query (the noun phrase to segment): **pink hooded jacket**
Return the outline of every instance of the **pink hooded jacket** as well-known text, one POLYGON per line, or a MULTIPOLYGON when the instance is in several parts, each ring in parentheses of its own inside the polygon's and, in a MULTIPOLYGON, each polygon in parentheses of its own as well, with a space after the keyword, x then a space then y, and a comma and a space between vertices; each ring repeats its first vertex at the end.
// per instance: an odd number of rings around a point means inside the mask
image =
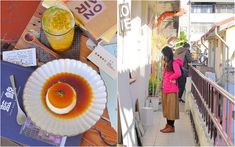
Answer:
POLYGON ((174 59, 173 62, 173 68, 174 72, 170 71, 163 71, 163 93, 172 93, 177 92, 179 91, 177 81, 176 83, 172 83, 169 81, 173 80, 177 80, 181 75, 180 65, 181 66, 183 66, 183 63, 181 59, 174 59))

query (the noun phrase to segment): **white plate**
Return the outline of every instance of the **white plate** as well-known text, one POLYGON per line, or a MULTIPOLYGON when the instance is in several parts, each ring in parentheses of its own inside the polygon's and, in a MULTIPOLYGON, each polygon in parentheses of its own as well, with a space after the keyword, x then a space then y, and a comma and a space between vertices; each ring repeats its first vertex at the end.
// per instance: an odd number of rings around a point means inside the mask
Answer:
POLYGON ((43 65, 34 71, 28 80, 25 86, 23 97, 23 101, 25 109, 28 115, 34 123, 42 129, 47 131, 47 132, 59 135, 66 136, 73 136, 84 132, 94 125, 100 118, 103 113, 105 107, 106 101, 106 89, 103 81, 100 76, 97 72, 87 65, 79 61, 70 59, 62 59, 58 60, 54 60, 43 65), (46 109, 42 102, 41 98, 41 94, 42 88, 45 83, 47 79, 56 74, 60 73, 63 72, 71 73, 79 75, 87 80, 87 81, 91 87, 93 94, 93 98, 91 103, 86 111, 79 116, 71 119, 67 119, 56 117, 46 109))

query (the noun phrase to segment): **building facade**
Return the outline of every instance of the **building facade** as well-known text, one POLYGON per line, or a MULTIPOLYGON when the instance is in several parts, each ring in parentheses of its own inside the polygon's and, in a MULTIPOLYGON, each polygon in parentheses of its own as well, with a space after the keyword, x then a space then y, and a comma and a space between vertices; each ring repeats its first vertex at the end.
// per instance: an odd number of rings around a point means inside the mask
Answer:
POLYGON ((184 31, 187 35, 188 38, 190 42, 196 41, 205 33, 211 28, 214 23, 224 20, 230 17, 234 16, 235 10, 234 4, 234 0, 181 0, 180 3, 180 7, 185 9, 185 15, 179 18, 179 26, 180 31, 184 31))
POLYGON ((234 56, 235 52, 235 44, 234 40, 235 34, 235 17, 232 17, 217 23, 204 35, 203 34, 203 39, 207 41, 208 41, 208 67, 210 67, 214 68, 216 78, 216 82, 230 93, 230 94, 235 95, 234 87, 235 83, 234 77, 235 69, 235 60, 234 56))

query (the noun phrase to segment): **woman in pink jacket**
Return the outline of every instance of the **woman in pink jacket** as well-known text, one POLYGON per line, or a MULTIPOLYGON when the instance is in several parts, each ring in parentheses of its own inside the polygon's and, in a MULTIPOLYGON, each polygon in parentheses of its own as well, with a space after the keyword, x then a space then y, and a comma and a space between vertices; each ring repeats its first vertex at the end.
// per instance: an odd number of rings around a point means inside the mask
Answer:
POLYGON ((179 119, 179 108, 178 93, 179 89, 178 88, 177 79, 181 76, 181 72, 180 68, 183 64, 181 59, 173 59, 173 52, 171 48, 167 46, 162 49, 162 53, 164 57, 163 66, 163 81, 162 102, 163 116, 167 119, 167 123, 164 129, 159 130, 164 133, 168 133, 173 132, 175 131, 174 122, 177 119, 179 119))

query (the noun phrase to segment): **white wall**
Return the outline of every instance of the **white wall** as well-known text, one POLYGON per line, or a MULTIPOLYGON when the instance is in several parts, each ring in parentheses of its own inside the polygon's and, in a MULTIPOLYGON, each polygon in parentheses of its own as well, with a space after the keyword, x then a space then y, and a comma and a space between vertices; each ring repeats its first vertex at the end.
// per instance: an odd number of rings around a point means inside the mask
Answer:
POLYGON ((190 14, 191 16, 190 18, 191 22, 209 23, 215 23, 231 17, 235 15, 231 13, 192 13, 190 14))
MULTIPOLYGON (((229 58, 230 60, 232 56, 235 51, 235 40, 234 42, 235 38, 235 26, 233 26, 233 27, 228 29, 226 32, 226 41, 229 47, 229 58)), ((235 60, 233 57, 232 62, 232 66, 235 67, 235 60)))
MULTIPOLYGON (((180 3, 180 7, 185 9, 185 14, 179 18, 179 21, 180 31, 185 31, 186 34, 190 41, 198 41, 203 34, 207 32, 201 33, 203 32, 198 32, 198 33, 190 31, 189 28, 191 24, 189 24, 189 20, 192 23, 210 23, 214 24, 215 23, 231 17, 235 15, 231 13, 191 13, 191 9, 189 4, 189 0, 181 0, 180 3)), ((202 0, 197 0, 200 1, 204 1, 202 0)), ((222 1, 223 0, 219 1, 222 2, 222 1)), ((208 30, 209 31, 210 27, 208 30)), ((192 0, 191 1, 192 3, 192 0)))
MULTIPOLYGON (((209 61, 208 66, 210 67, 214 67, 217 78, 219 78, 222 76, 224 69, 225 65, 226 67, 227 53, 227 48, 222 41, 215 36, 215 34, 211 34, 214 35, 210 38, 209 43, 209 61), (215 49, 214 52, 213 54, 213 49, 215 49), (214 54, 215 52, 215 56, 214 54), (213 57, 214 56, 216 57, 213 57)), ((234 42, 235 34, 235 28, 233 25, 233 27, 226 29, 222 30, 219 34, 225 41, 229 47, 229 59, 231 59, 232 55, 235 50, 235 40, 234 42)), ((235 59, 233 59, 232 62, 233 67, 235 67, 235 59)))
MULTIPOLYGON (((191 23, 210 23, 214 24, 212 26, 216 23, 222 21, 231 17, 235 15, 231 13, 191 13, 190 15, 190 19, 191 23)), ((203 32, 192 32, 191 30, 191 35, 190 40, 192 41, 196 41, 200 39, 202 35, 203 35, 207 32, 201 33, 203 32)), ((207 31, 209 31, 210 28, 209 27, 207 31)))
MULTIPOLYGON (((123 144, 129 146, 133 146, 137 145, 136 135, 135 133, 133 115, 136 98, 142 103, 147 96, 148 82, 150 71, 149 59, 151 54, 151 38, 152 32, 150 28, 145 23, 147 19, 146 12, 148 7, 146 6, 148 2, 132 1, 131 6, 132 19, 131 22, 131 31, 127 32, 127 33, 124 37, 119 35, 118 36, 118 58, 117 56, 118 62, 118 90, 120 99, 119 104, 120 102, 120 116, 122 131, 123 140, 123 144), (133 84, 129 84, 129 72, 133 73, 133 76, 135 76, 136 80, 133 84)), ((124 1, 130 3, 130 0, 124 1)), ((117 2, 120 3, 120 1, 117 2)))
POLYGON ((233 0, 191 0, 191 2, 209 2, 207 1, 212 2, 230 2, 230 3, 235 1, 233 0))
POLYGON ((217 46, 215 50, 215 62, 214 60, 215 64, 215 73, 218 80, 221 76, 222 76, 223 72, 222 68, 224 63, 223 62, 224 58, 223 60, 224 57, 223 52, 223 45, 221 41, 219 40, 215 43, 217 43, 217 46))
POLYGON ((180 8, 183 8, 185 12, 185 14, 183 16, 179 17, 179 26, 180 26, 179 30, 180 28, 179 32, 182 31, 184 31, 187 36, 188 39, 189 37, 189 32, 188 34, 189 30, 189 19, 190 11, 188 3, 188 0, 181 0, 180 3, 180 8))
POLYGON ((208 42, 208 67, 215 67, 215 51, 218 45, 217 41, 219 40, 216 39, 210 39, 208 42))

